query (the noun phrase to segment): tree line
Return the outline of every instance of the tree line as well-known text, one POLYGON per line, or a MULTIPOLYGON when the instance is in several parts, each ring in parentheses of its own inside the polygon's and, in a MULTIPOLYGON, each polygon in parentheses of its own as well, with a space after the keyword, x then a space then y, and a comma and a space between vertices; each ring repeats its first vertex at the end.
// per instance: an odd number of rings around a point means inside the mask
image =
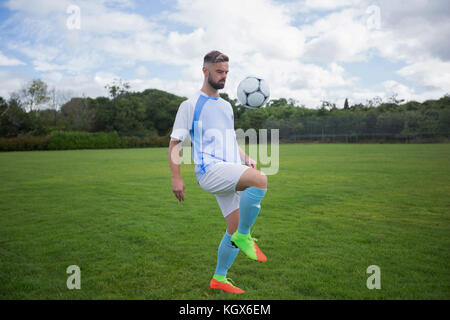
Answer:
POLYGON ((284 99, 270 101, 267 108, 246 111, 241 114, 239 120, 239 126, 245 130, 249 128, 256 128, 279 129, 280 139, 284 141, 312 141, 335 142, 414 142, 448 142, 450 135, 450 96, 448 95, 436 100, 428 100, 421 103, 414 101, 403 103, 394 96, 388 101, 383 103, 379 97, 369 100, 364 104, 356 104, 349 107, 347 99, 343 108, 337 108, 335 104, 324 101, 319 109, 311 109, 304 106, 297 106, 293 101, 289 102, 284 99))
POLYGON ((41 80, 34 80, 18 92, 13 93, 8 101, 0 97, 0 137, 32 136, 44 136, 56 131, 105 132, 115 131, 121 136, 138 136, 142 137, 167 135, 169 128, 172 124, 179 105, 185 98, 174 95, 160 90, 150 89, 140 92, 128 92, 129 85, 119 80, 106 86, 110 96, 94 98, 86 97, 66 97, 60 92, 56 91, 56 98, 53 100, 46 83, 41 80))
MULTIPOLYGON (((49 136, 54 132, 83 132, 87 133, 116 132, 119 137, 133 137, 140 139, 151 137, 166 137, 170 134, 178 107, 185 98, 158 89, 148 89, 141 92, 132 92, 128 83, 118 80, 106 86, 109 96, 93 98, 87 97, 73 97, 54 88, 49 89, 46 83, 41 80, 32 80, 20 90, 12 94, 8 101, 0 96, 0 138, 39 137, 49 136)), ((400 140, 405 141, 447 141, 450 136, 450 98, 448 94, 438 100, 428 100, 421 103, 415 101, 403 102, 394 95, 386 102, 377 97, 360 104, 349 105, 347 99, 341 108, 325 100, 319 108, 311 108, 298 104, 295 100, 282 98, 269 101, 266 107, 252 110, 241 107, 236 99, 232 99, 222 92, 221 97, 231 103, 235 116, 235 129, 279 129, 280 141, 340 141, 347 142, 400 140)))

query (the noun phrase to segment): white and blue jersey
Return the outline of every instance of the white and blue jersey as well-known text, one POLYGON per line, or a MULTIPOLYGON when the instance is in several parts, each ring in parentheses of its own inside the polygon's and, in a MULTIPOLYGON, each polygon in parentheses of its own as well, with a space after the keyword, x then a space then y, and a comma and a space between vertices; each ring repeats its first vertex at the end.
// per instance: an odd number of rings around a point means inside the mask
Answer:
POLYGON ((200 91, 195 96, 181 103, 177 113, 172 132, 171 138, 182 141, 189 135, 193 146, 192 151, 193 159, 195 164, 195 172, 197 177, 197 181, 204 175, 210 166, 220 162, 241 163, 240 155, 234 128, 234 121, 233 110, 229 102, 219 97, 211 97, 200 91))

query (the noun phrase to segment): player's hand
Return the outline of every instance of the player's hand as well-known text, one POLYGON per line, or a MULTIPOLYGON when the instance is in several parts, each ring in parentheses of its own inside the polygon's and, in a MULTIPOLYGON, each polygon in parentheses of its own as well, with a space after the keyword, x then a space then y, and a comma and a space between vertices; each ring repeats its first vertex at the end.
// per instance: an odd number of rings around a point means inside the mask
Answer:
POLYGON ((182 179, 172 179, 172 190, 175 196, 180 202, 183 201, 184 201, 185 188, 184 181, 183 183, 182 179))
POLYGON ((249 157, 248 157, 245 163, 248 166, 252 168, 255 168, 256 169, 257 164, 255 160, 254 160, 249 157))

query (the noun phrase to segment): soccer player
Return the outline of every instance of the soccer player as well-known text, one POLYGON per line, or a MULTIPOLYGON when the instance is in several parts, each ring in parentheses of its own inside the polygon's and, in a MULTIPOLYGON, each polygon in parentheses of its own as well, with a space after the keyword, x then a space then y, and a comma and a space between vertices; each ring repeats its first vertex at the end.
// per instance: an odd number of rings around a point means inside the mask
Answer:
POLYGON ((169 149, 169 158, 172 180, 172 190, 175 196, 180 202, 185 200, 185 186, 180 174, 180 159, 181 143, 189 134, 192 144, 192 150, 196 176, 198 184, 206 191, 215 195, 218 203, 226 222, 227 228, 218 248, 217 266, 209 287, 233 293, 243 293, 243 290, 233 285, 226 276, 240 249, 252 260, 263 262, 267 259, 258 247, 250 234, 250 229, 254 223, 260 211, 260 203, 267 191, 267 176, 256 169, 256 162, 252 159, 238 146, 234 129, 234 121, 233 110, 230 103, 220 97, 218 91, 224 88, 229 68, 228 64, 229 58, 224 54, 218 51, 213 51, 205 55, 202 69, 204 76, 203 88, 190 98, 180 104, 173 127, 169 149))

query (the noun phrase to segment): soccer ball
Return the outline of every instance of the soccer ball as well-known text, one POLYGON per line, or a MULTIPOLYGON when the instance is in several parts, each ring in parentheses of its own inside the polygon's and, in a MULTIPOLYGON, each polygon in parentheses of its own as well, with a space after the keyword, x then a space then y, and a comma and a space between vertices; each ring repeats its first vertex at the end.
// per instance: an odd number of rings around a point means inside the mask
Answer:
POLYGON ((258 108, 264 105, 268 101, 270 94, 269 86, 265 80, 253 76, 249 76, 242 80, 238 86, 237 91, 237 96, 239 101, 243 106, 247 108, 254 109, 258 108))

